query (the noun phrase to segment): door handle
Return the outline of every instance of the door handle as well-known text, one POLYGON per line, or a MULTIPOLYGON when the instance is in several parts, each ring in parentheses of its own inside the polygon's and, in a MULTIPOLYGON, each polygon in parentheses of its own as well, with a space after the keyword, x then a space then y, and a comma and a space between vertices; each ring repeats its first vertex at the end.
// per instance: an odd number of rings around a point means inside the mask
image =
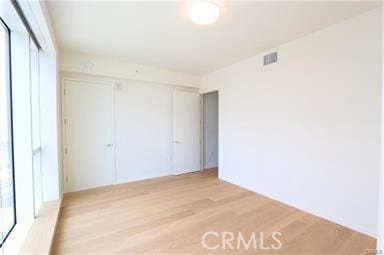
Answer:
POLYGON ((106 144, 105 147, 113 147, 113 144, 106 144))
POLYGON ((174 143, 179 144, 181 142, 179 141, 174 141, 174 143))

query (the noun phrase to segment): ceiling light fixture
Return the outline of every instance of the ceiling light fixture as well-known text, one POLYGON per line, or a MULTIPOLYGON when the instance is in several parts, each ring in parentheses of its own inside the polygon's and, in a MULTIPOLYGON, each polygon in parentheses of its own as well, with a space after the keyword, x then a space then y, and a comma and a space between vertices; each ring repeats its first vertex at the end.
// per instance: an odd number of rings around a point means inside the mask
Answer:
POLYGON ((192 21, 197 24, 202 25, 206 25, 211 24, 216 22, 219 16, 219 9, 217 5, 209 1, 200 0, 198 1, 194 1, 190 2, 189 9, 189 15, 192 21))

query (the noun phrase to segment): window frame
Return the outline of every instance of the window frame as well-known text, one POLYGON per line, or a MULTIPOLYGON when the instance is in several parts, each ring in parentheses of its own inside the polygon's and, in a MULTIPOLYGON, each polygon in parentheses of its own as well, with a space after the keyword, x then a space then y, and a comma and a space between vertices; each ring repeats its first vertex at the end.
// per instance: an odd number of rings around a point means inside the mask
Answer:
POLYGON ((32 148, 32 162, 33 184, 33 202, 34 216, 38 218, 38 212, 41 207, 43 200, 42 173, 42 158, 41 154, 42 150, 41 143, 41 127, 40 86, 40 50, 41 50, 34 40, 30 36, 29 43, 29 52, 30 88, 31 116, 31 126, 32 148), (37 67, 34 70, 32 67, 34 60, 36 60, 37 67), (38 112, 38 117, 36 120, 34 117, 34 113, 38 112), (36 78, 32 76, 37 74, 37 76, 37 80, 33 80, 36 78), (33 59, 33 54, 37 54, 34 56, 37 58, 33 59), (33 93, 37 91, 37 99, 35 93, 33 93), (37 131, 38 137, 35 136, 37 131), (37 141, 38 145, 39 146, 35 146, 37 141), (35 162, 36 159, 39 162, 35 162), (37 102, 37 105, 34 104, 37 102), (38 159, 35 158, 38 156, 38 159))
MULTIPOLYGON (((7 67, 5 72, 7 76, 7 86, 9 90, 7 95, 9 99, 7 103, 8 106, 9 120, 10 123, 8 124, 10 128, 9 132, 10 140, 11 169, 12 171, 12 178, 13 208, 14 217, 13 224, 4 236, 1 236, 0 247, 2 247, 7 239, 10 235, 14 229, 17 223, 16 200, 16 190, 15 188, 16 184, 15 180, 15 176, 14 147, 13 124, 13 105, 12 82, 12 76, 11 53, 11 30, 3 20, 0 16, 0 24, 4 29, 6 33, 5 55, 7 58, 6 62, 8 63, 7 67)), ((2 225, 1 227, 1 233, 3 232, 2 225)))

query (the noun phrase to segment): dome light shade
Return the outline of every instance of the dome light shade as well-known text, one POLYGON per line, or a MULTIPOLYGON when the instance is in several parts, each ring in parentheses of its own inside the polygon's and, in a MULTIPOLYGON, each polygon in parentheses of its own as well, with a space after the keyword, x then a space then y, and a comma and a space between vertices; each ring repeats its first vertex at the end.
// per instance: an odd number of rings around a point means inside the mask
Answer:
POLYGON ((219 9, 217 5, 211 2, 207 1, 199 0, 201 1, 194 1, 190 3, 188 12, 191 19, 194 23, 201 25, 206 25, 211 24, 216 22, 219 16, 219 9))

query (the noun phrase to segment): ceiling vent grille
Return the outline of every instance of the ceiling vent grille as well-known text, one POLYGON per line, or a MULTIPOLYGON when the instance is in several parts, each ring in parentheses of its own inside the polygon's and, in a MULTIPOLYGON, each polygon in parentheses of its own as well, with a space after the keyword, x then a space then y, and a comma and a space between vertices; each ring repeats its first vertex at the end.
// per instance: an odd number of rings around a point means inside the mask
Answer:
POLYGON ((278 53, 276 52, 272 52, 274 53, 271 53, 267 55, 264 56, 264 65, 268 65, 274 63, 278 61, 278 53))

